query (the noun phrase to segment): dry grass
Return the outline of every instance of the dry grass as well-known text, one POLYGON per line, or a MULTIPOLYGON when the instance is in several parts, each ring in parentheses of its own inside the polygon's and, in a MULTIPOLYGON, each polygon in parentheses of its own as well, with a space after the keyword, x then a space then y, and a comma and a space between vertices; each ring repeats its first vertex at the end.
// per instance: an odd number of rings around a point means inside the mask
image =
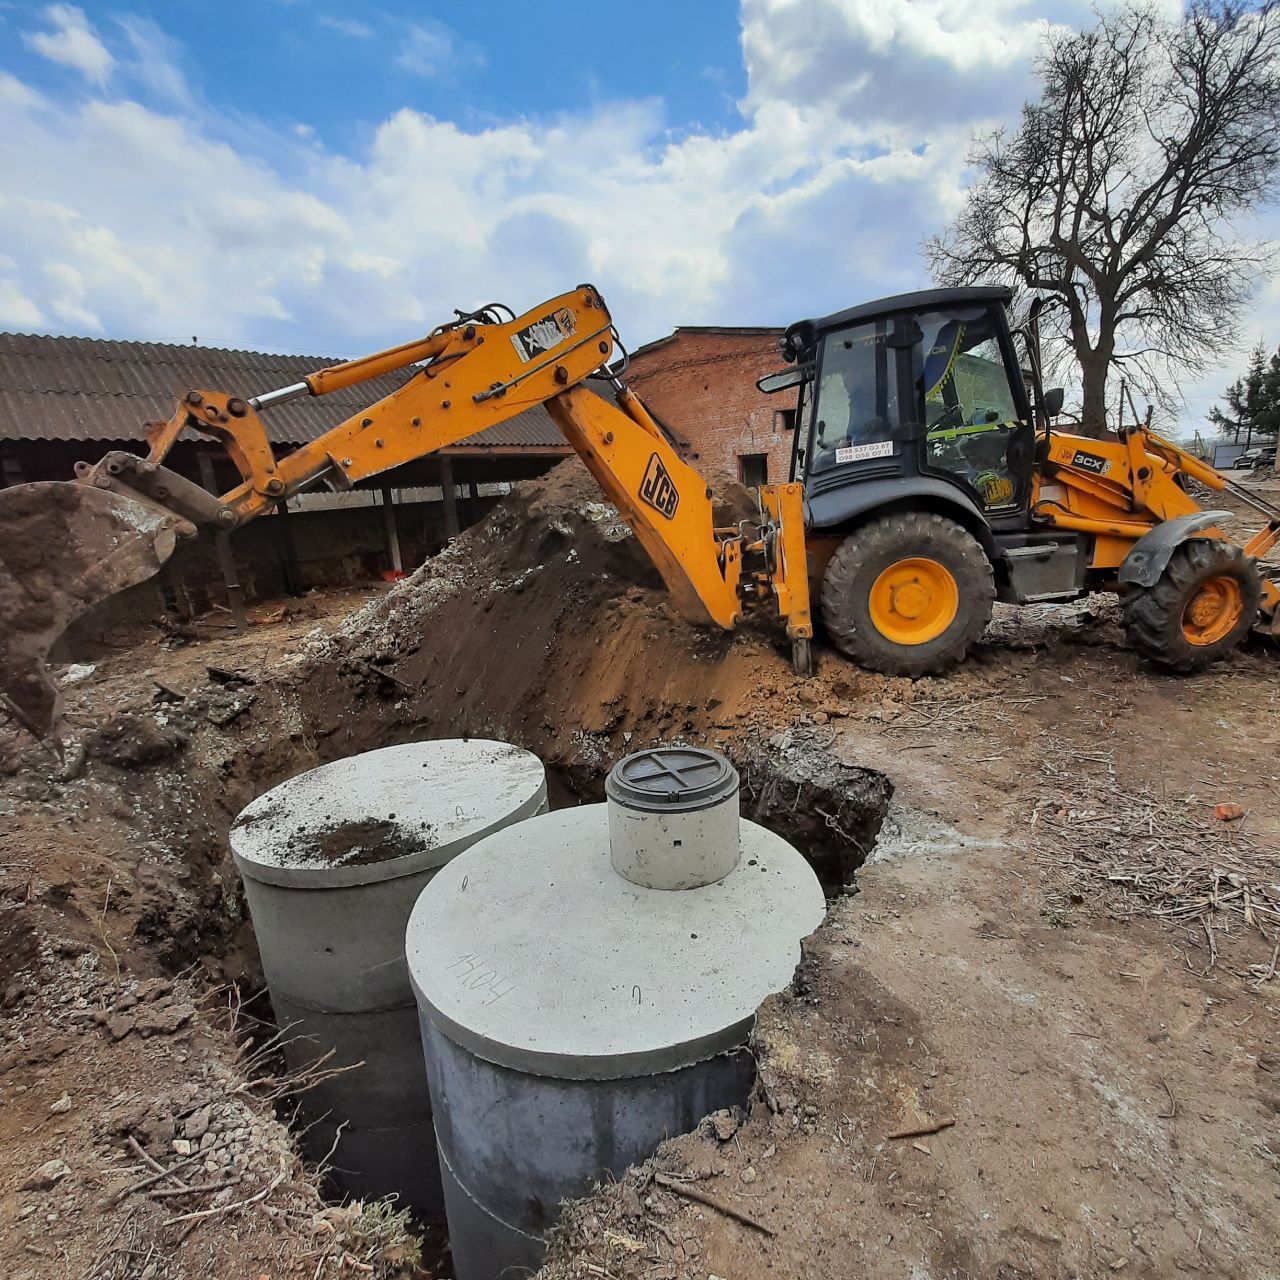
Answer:
POLYGON ((1233 943, 1260 939, 1266 959, 1234 970, 1257 989, 1276 977, 1280 935, 1280 854, 1250 831, 1248 816, 1225 822, 1215 816, 1213 802, 1195 794, 1167 795, 1152 784, 1134 790, 1119 785, 1111 752, 1069 754, 1041 764, 1044 781, 1029 819, 1040 859, 1053 887, 1049 899, 1062 909, 1096 898, 1113 918, 1154 917, 1181 928, 1199 964, 1184 950, 1188 967, 1205 975, 1214 970, 1233 943))

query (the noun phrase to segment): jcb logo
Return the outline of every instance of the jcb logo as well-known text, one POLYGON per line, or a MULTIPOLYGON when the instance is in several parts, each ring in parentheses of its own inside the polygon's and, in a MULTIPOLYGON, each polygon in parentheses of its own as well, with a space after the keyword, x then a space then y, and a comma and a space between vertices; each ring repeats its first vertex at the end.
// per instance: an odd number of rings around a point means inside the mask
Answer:
POLYGON ((667 471, 658 455, 654 453, 650 458, 640 490, 641 499, 669 520, 673 518, 678 506, 679 494, 667 471))

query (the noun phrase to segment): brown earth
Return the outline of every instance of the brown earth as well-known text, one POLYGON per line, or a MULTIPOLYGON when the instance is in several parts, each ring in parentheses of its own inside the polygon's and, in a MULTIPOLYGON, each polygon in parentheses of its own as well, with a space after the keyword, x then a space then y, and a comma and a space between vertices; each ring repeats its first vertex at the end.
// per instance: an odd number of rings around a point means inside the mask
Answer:
POLYGON ((64 764, 0 728, 0 953, 4 1009, 0 1030, 0 1274, 7 1276, 316 1276, 351 1255, 383 1275, 409 1274, 398 1234, 371 1242, 371 1221, 325 1209, 271 1109, 287 1103, 255 1025, 260 976, 224 837, 246 801, 296 772, 360 749, 423 737, 486 733, 536 750, 551 766, 560 803, 598 796, 607 766, 627 749, 674 738, 721 746, 742 766, 749 810, 810 849, 833 892, 875 848, 810 944, 794 991, 768 1002, 758 1024, 761 1089, 750 1114, 669 1143, 653 1165, 571 1208, 551 1268, 580 1277, 950 1276, 1275 1275, 1280 1159, 1273 1136, 1280 1098, 1276 1008, 1276 654, 1253 646, 1200 677, 1159 676, 1124 648, 1111 602, 1004 612, 963 671, 919 682, 870 676, 823 650, 816 680, 797 682, 769 628, 725 636, 693 631, 671 614, 650 569, 574 464, 523 490, 421 572, 346 618, 286 620, 173 648, 159 642, 108 655, 66 694, 72 732, 64 764), (128 1191, 153 1172, 131 1144, 172 1165, 202 1128, 186 1192, 166 1181, 128 1191), (764 1232, 688 1196, 690 1191, 751 1216, 764 1232), (1218 822, 1216 803, 1239 803, 1243 819, 1218 822), (919 1138, 889 1135, 955 1121, 919 1138))

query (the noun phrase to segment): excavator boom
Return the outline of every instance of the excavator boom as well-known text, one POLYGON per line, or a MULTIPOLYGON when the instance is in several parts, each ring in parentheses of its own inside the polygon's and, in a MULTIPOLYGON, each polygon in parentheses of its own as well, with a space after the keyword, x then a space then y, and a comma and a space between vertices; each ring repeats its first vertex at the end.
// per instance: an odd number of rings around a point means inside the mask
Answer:
POLYGON ((193 536, 201 526, 229 530, 273 509, 279 501, 321 481, 341 490, 484 430, 541 403, 549 412, 651 556, 682 611, 693 620, 733 628, 746 602, 772 600, 786 619, 791 640, 807 652, 810 626, 800 485, 773 486, 761 495, 761 520, 753 534, 715 527, 711 488, 684 462, 638 398, 607 372, 616 343, 611 316, 595 287, 584 285, 519 316, 503 319, 494 306, 464 315, 414 342, 318 371, 296 384, 252 397, 194 388, 182 397, 169 421, 148 426, 149 455, 114 451, 92 466, 77 464, 77 482, 22 486, 0 492, 0 542, 29 547, 29 553, 0 554, 0 629, 0 693, 12 714, 39 738, 47 735, 57 718, 57 696, 44 670, 50 648, 69 623, 92 604, 159 571, 180 536, 193 536), (412 370, 397 389, 283 458, 275 457, 262 417, 272 406, 358 384, 403 368, 412 370), (163 465, 166 455, 185 429, 220 441, 242 480, 226 494, 214 495, 163 465), (582 385, 596 372, 605 372, 615 387, 613 403, 582 385), (57 566, 49 572, 38 560, 52 546, 57 566))

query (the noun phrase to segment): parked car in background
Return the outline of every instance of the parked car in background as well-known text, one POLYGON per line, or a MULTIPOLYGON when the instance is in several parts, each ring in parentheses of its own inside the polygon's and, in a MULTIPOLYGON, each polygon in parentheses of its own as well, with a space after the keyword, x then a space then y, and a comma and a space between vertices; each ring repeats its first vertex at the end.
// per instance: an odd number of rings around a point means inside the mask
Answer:
POLYGON ((1250 448, 1236 458, 1232 465, 1234 469, 1255 469, 1261 466, 1275 466, 1277 451, 1276 446, 1250 448))

